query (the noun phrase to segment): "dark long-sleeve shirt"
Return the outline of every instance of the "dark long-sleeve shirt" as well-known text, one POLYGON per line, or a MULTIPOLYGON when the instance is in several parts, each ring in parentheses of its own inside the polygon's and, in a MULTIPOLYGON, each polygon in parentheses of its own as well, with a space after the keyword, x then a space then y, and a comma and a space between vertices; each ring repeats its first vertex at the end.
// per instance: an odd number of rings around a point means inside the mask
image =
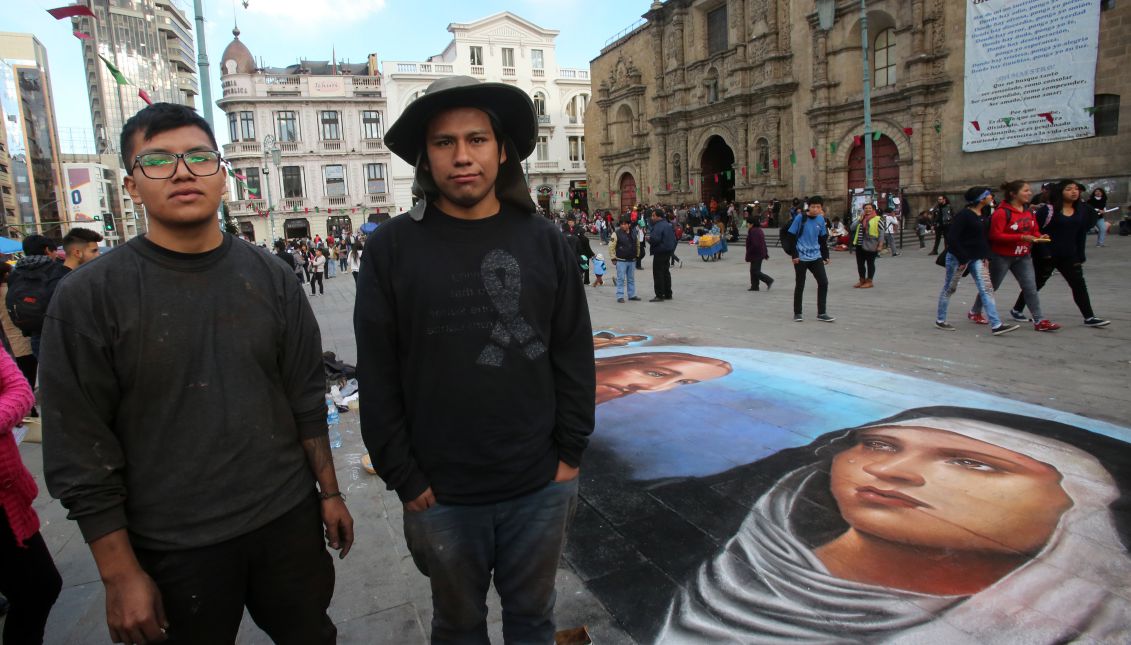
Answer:
POLYGON ((1093 227, 1096 220, 1095 210, 1082 201, 1076 203, 1074 214, 1066 217, 1061 210, 1055 209, 1045 225, 1041 227, 1041 232, 1049 235, 1051 241, 1044 245, 1043 251, 1046 257, 1061 259, 1068 259, 1075 263, 1083 263, 1087 260, 1085 252, 1087 232, 1093 227))
POLYGON ((670 223, 662 219, 655 222, 652 226, 649 236, 649 242, 652 256, 658 253, 671 253, 675 251, 676 247, 676 242, 673 228, 670 223))
POLYGON ((481 504, 516 497, 541 488, 554 477, 559 460, 578 466, 595 422, 595 373, 590 319, 575 256, 557 228, 542 218, 520 213, 505 205, 499 215, 472 221, 453 218, 431 206, 420 221, 400 216, 381 226, 367 243, 362 258, 355 313, 362 434, 377 472, 405 502, 416 498, 430 486, 440 503, 481 504))
POLYGON ((947 232, 946 239, 948 252, 955 256, 959 262, 964 264, 974 260, 987 259, 990 255, 990 249, 988 237, 989 217, 984 217, 969 208, 964 208, 955 215, 947 232))
POLYGON ((193 548, 221 542, 257 529, 295 507, 313 490, 313 479, 300 440, 327 433, 320 334, 313 312, 292 272, 278 258, 227 235, 220 247, 208 253, 189 255, 171 252, 141 238, 72 272, 55 293, 44 328, 40 372, 43 411, 45 477, 52 496, 59 497, 88 541, 126 527, 135 546, 161 550, 193 548))

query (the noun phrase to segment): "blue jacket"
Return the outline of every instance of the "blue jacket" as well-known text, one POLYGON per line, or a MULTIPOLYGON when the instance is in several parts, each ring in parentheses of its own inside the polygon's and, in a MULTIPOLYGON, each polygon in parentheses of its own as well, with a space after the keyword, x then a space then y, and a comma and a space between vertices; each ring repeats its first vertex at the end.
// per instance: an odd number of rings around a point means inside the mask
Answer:
POLYGON ((659 253, 673 253, 676 249, 676 241, 673 228, 667 220, 661 219, 652 225, 649 237, 650 253, 652 255, 659 253))
POLYGON ((788 231, 797 236, 796 251, 794 255, 802 261, 829 260, 829 253, 827 243, 827 226, 823 214, 812 217, 805 215, 799 215, 791 224, 788 231))

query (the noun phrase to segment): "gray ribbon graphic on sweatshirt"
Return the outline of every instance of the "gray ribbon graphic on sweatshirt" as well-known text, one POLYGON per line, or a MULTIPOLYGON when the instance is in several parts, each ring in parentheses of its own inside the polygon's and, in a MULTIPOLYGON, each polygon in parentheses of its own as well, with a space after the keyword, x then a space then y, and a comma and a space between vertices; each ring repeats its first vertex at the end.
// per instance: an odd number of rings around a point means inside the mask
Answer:
POLYGON ((532 360, 542 355, 547 350, 539 339, 533 327, 519 315, 521 287, 521 269, 516 259, 506 251, 496 249, 487 253, 481 264, 481 275, 484 286, 499 316, 491 332, 489 341, 477 359, 477 364, 494 367, 502 367, 507 347, 517 345, 525 356, 532 360))

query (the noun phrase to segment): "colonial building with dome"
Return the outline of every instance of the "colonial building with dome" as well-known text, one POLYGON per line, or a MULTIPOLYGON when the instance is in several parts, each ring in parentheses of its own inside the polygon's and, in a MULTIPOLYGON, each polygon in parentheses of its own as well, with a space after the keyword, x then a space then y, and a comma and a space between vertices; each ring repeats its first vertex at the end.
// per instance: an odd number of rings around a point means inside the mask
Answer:
POLYGON ((398 212, 388 179, 391 154, 382 141, 388 119, 384 85, 375 54, 369 54, 361 64, 337 60, 301 61, 286 67, 271 67, 258 63, 236 28, 220 59, 222 95, 217 104, 226 116, 219 128, 226 128, 228 142, 222 148, 236 175, 228 206, 242 233, 255 242, 270 242, 278 238, 337 237, 356 230, 371 216, 398 212))

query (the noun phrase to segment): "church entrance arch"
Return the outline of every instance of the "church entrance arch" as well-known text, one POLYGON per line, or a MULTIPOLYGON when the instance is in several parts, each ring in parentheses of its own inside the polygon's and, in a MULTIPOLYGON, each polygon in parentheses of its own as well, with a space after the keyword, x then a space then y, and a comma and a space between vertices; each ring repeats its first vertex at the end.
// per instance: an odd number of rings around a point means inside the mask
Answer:
POLYGON ((621 176, 619 181, 620 207, 622 213, 630 210, 637 204, 637 186, 636 181, 631 173, 626 172, 621 176))
POLYGON ((733 201, 735 197, 734 187, 735 183, 734 167, 735 157, 732 149, 720 136, 714 135, 708 141, 700 159, 701 177, 701 200, 708 205, 713 197, 720 205, 725 201, 733 201))
MULTIPOLYGON (((898 193, 900 188, 899 152, 895 142, 886 135, 881 135, 878 140, 873 140, 873 176, 876 193, 898 193)), ((854 189, 861 189, 865 187, 865 153, 864 142, 854 145, 849 154, 848 165, 848 187, 850 191, 854 189)))

